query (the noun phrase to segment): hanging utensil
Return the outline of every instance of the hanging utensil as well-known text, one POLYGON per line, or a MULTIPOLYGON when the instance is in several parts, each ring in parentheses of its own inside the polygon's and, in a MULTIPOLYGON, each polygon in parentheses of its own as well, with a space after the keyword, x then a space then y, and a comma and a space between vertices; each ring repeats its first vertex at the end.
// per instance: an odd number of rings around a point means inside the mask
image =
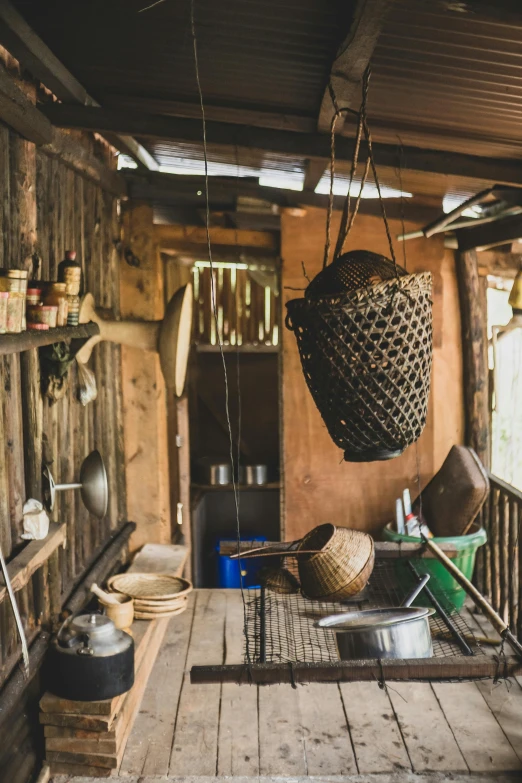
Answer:
POLYGON ((80 482, 73 483, 56 484, 50 470, 49 466, 45 467, 43 472, 44 486, 44 495, 48 509, 53 510, 56 492, 74 489, 80 489, 83 503, 89 512, 99 518, 104 517, 107 511, 108 501, 108 485, 107 476, 103 460, 100 453, 96 450, 90 453, 83 461, 80 471, 80 482))
POLYGON ((328 616, 314 623, 315 627, 335 630, 339 655, 342 660, 377 658, 409 659, 433 657, 433 648, 429 620, 436 610, 410 606, 428 581, 431 575, 427 574, 415 586, 399 608, 391 608, 371 609, 328 616))
MULTIPOLYGON (((425 584, 424 590, 429 600, 446 626, 453 640, 460 648, 464 655, 471 656, 475 654, 448 614, 444 609, 438 600, 429 588, 425 584)), ((412 561, 408 560, 408 566, 418 581, 420 577, 412 561)))
POLYGON ((422 539, 427 547, 434 553, 437 558, 472 599, 479 610, 485 614, 501 637, 503 639, 508 642, 517 655, 522 659, 522 645, 510 630, 508 626, 495 611, 473 584, 469 581, 455 564, 445 554, 435 542, 433 539, 422 539))
POLYGON ((29 678, 30 668, 28 647, 21 618, 14 594, 1 547, 0 548, 0 564, 7 591, 10 601, 22 647, 22 654, 24 665, 25 674, 27 678, 29 678))

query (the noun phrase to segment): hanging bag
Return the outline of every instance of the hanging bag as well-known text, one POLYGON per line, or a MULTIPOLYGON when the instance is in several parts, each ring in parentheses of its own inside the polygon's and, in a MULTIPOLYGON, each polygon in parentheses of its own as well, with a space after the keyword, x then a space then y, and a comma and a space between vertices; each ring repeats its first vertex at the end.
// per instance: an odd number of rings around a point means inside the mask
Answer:
POLYGON ((373 157, 371 139, 366 118, 366 101, 369 74, 366 73, 350 180, 350 186, 356 169, 361 136, 364 131, 368 148, 368 157, 355 208, 350 218, 350 187, 347 195, 333 262, 328 265, 335 156, 335 121, 341 110, 336 111, 332 124, 332 153, 327 233, 323 269, 310 283, 303 298, 287 302, 286 327, 295 333, 306 382, 334 443, 344 451, 344 460, 354 462, 365 462, 395 458, 420 437, 426 423, 432 361, 431 273, 409 274, 396 263, 390 232, 373 157), (368 251, 342 252, 357 211, 370 165, 377 188, 392 260, 368 251))

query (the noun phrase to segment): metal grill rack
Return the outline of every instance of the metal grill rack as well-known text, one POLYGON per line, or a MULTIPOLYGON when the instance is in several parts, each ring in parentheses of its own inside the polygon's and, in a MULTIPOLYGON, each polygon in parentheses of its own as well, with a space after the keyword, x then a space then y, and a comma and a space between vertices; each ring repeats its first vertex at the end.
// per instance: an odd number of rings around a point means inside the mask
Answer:
MULTIPOLYGON (((316 629, 313 622, 324 616, 352 610, 399 606, 415 583, 413 574, 408 570, 406 560, 394 560, 377 560, 370 581, 362 593, 347 602, 323 602, 306 598, 300 594, 286 595, 263 589, 249 591, 247 601, 247 613, 246 633, 251 661, 257 663, 320 663, 335 662, 339 660, 334 631, 329 629, 316 629)), ((468 641, 475 656, 485 656, 484 652, 476 641, 473 632, 463 617, 455 608, 433 576, 429 583, 430 588, 459 631, 468 641)), ((447 628, 439 615, 435 614, 430 620, 435 659, 462 656, 460 648, 448 635, 447 628)), ((431 606, 425 595, 421 593, 414 604, 422 606, 431 606)))

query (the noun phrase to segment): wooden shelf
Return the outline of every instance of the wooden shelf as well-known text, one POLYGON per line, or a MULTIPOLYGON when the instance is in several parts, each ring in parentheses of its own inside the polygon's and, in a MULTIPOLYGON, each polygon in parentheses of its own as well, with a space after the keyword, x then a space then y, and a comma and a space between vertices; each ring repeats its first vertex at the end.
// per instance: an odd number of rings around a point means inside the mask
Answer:
MULTIPOLYGON (((239 345, 241 346, 231 345, 223 345, 223 353, 249 353, 258 354, 262 353, 275 354, 279 352, 279 345, 251 344, 239 345)), ((213 353, 211 354, 220 353, 220 349, 219 345, 201 344, 195 344, 196 352, 199 353, 213 353)))
MULTIPOLYGON (((55 550, 66 541, 66 524, 50 523, 49 532, 46 538, 42 540, 32 540, 8 563, 7 568, 13 591, 18 591, 27 585, 32 576, 46 561, 55 550)), ((0 603, 4 600, 7 594, 7 589, 0 575, 0 603)))
POLYGON ((84 341, 95 335, 99 334, 99 327, 94 322, 73 327, 60 327, 43 331, 26 331, 16 334, 6 334, 0 335, 0 355, 4 355, 21 352, 35 348, 37 348, 68 340, 80 340, 84 341))
MULTIPOLYGON (((236 489, 240 492, 266 490, 276 490, 280 489, 280 482, 271 482, 263 485, 254 485, 236 484, 236 489)), ((233 484, 219 485, 209 485, 194 483, 191 484, 191 489, 202 492, 226 491, 233 492, 233 484)))

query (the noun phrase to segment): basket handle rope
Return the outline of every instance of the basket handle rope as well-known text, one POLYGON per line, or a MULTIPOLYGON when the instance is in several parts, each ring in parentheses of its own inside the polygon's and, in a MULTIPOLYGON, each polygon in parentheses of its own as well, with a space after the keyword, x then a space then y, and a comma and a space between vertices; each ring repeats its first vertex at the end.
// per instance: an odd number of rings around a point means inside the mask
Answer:
POLYGON ((347 107, 339 108, 331 83, 329 85, 330 94, 336 110, 331 122, 331 137, 330 184, 326 226, 326 236, 323 269, 327 266, 331 243, 331 227, 334 197, 333 193, 335 172, 335 129, 338 117, 345 112, 350 112, 358 116, 358 125, 352 160, 349 185, 343 209, 339 231, 334 254, 334 259, 341 255, 358 212, 366 180, 371 166, 389 246, 391 258, 394 264, 397 279, 399 279, 398 269, 385 207, 373 153, 372 139, 367 117, 367 100, 372 67, 368 66, 363 77, 362 98, 359 113, 347 107), (354 209, 350 216, 351 190, 358 162, 361 140, 363 132, 367 143, 368 153, 366 163, 354 209))

